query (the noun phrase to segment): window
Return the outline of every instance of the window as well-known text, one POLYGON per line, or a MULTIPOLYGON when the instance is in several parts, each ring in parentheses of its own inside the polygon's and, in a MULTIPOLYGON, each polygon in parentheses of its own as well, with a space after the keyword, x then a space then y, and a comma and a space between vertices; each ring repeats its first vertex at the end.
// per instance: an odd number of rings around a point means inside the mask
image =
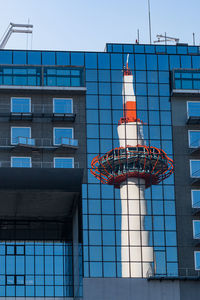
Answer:
POLYGON ((200 115, 200 102, 194 101, 196 102, 187 102, 187 108, 188 118, 191 117, 199 117, 200 115))
POLYGON ((199 178, 200 176, 200 160, 190 160, 190 176, 194 178, 199 178))
POLYGON ((71 99, 59 99, 55 98, 57 99, 53 99, 53 112, 56 113, 63 113, 61 114, 69 113, 73 113, 73 100, 71 99))
POLYGON ((31 128, 29 127, 12 127, 11 130, 11 144, 17 144, 21 143, 26 144, 31 143, 31 128))
POLYGON ((31 111, 31 99, 29 98, 17 98, 13 97, 15 98, 11 98, 11 112, 14 113, 30 113, 31 111))
POLYGON ((65 158, 67 157, 55 157, 54 160, 54 168, 74 168, 74 158, 69 157, 65 158))
POLYGON ((200 208, 200 190, 191 190, 192 205, 193 208, 200 208))
POLYGON ((73 128, 54 128, 54 145, 60 145, 64 142, 66 138, 71 139, 73 139, 73 128))
POLYGON ((193 238, 196 239, 200 239, 200 220, 193 220, 193 238))
POLYGON ((6 278, 6 285, 24 285, 25 283, 25 279, 24 277, 26 276, 22 275, 7 275, 6 278))
POLYGON ((188 133, 189 143, 189 147, 194 148, 198 148, 200 145, 200 130, 193 130, 195 131, 190 130, 188 133))
POLYGON ((11 167, 16 167, 31 168, 32 164, 31 166, 31 157, 11 157, 11 167))
POLYGON ((196 251, 194 252, 195 264, 195 270, 200 270, 200 251, 196 251))

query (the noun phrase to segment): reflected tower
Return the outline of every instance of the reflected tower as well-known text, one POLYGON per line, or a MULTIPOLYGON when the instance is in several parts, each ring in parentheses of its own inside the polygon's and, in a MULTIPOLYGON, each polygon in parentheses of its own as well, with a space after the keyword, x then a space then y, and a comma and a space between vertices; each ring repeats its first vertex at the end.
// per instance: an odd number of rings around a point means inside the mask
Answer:
POLYGON ((121 207, 121 250, 122 272, 122 277, 146 277, 148 272, 152 272, 153 254, 153 247, 149 245, 149 233, 145 228, 145 216, 147 212, 146 202, 144 193, 146 188, 150 187, 153 184, 158 184, 173 173, 173 162, 162 149, 154 147, 146 147, 143 132, 143 121, 137 118, 136 103, 136 99, 133 87, 133 76, 131 71, 128 66, 128 55, 126 66, 123 71, 123 85, 122 89, 123 99, 123 116, 120 120, 117 128, 120 147, 111 150, 101 157, 97 156, 92 160, 91 167, 91 173, 104 184, 114 185, 115 187, 120 189, 121 207))

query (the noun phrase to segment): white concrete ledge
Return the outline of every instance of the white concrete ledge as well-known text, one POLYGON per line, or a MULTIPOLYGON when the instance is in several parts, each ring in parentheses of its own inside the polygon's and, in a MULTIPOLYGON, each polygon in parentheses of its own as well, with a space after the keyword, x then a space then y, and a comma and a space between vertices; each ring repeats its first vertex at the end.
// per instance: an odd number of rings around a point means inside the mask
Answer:
POLYGON ((49 91, 53 90, 62 91, 73 91, 84 92, 88 89, 85 87, 69 87, 51 86, 29 86, 7 85, 0 85, 0 90, 11 90, 9 89, 16 90, 40 90, 49 91))

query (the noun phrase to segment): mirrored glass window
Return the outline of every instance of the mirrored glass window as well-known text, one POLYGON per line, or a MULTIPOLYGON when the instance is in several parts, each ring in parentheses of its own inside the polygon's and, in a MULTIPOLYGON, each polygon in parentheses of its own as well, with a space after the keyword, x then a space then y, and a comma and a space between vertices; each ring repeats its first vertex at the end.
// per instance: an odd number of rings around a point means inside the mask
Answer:
POLYGON ((194 101, 196 102, 188 102, 187 105, 188 118, 191 117, 196 117, 198 116, 199 118, 200 114, 200 102, 194 101))
POLYGON ((193 238, 196 239, 200 239, 200 220, 193 220, 193 238))
POLYGON ((30 168, 31 166, 31 157, 11 157, 11 167, 17 167, 30 168))
POLYGON ((195 178, 199 178, 200 176, 200 160, 190 160, 190 176, 195 178))
POLYGON ((73 128, 54 128, 54 145, 59 145, 63 143, 65 139, 66 138, 73 139, 73 128))
POLYGON ((31 111, 31 99, 29 98, 11 98, 11 112, 16 113, 30 113, 31 111))
POLYGON ((12 127, 11 130, 11 144, 16 144, 20 143, 21 140, 19 139, 23 138, 24 143, 28 143, 29 139, 30 137, 31 139, 31 128, 29 127, 12 127))
POLYGON ((59 157, 55 157, 54 160, 54 168, 74 168, 74 158, 59 157))
POLYGON ((56 113, 73 113, 73 99, 53 99, 53 112, 56 113))
POLYGON ((191 190, 192 205, 193 208, 200 208, 200 190, 191 190))
POLYGON ((193 131, 191 130, 188 132, 189 136, 189 147, 192 148, 196 148, 200 147, 200 130, 195 130, 193 131))
POLYGON ((195 251, 194 254, 195 266, 195 270, 200 270, 200 251, 195 251))

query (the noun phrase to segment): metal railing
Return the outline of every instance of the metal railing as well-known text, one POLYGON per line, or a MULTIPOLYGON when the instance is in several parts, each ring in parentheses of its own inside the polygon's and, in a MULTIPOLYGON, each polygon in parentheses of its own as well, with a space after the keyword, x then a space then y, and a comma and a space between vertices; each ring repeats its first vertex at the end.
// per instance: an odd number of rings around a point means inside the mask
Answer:
POLYGON ((22 137, 18 137, 12 140, 8 138, 0 138, 0 147, 6 147, 21 146, 45 148, 52 147, 56 148, 62 146, 66 146, 78 148, 78 140, 74 139, 66 138, 62 138, 60 143, 55 145, 53 139, 45 138, 32 138, 22 137))
MULTIPOLYGON (((180 268, 174 271, 159 273, 153 270, 148 270, 147 273, 147 278, 152 278, 163 279, 167 278, 165 279, 175 278, 179 279, 184 278, 189 278, 196 277, 194 278, 200 277, 200 270, 196 270, 191 268, 180 268)), ((199 267, 200 269, 200 266, 199 267)))
MULTIPOLYGON (((30 114, 35 113, 42 114, 52 114, 54 113, 58 115, 60 114, 53 111, 53 105, 49 104, 32 104, 30 109, 26 107, 28 106, 26 105, 18 105, 17 110, 16 108, 14 109, 11 108, 11 105, 7 104, 0 104, 0 113, 5 114, 30 114)), ((64 111, 63 114, 69 114, 69 115, 73 114, 73 111, 69 111, 64 111)))
MULTIPOLYGON (((33 168, 54 168, 54 162, 48 162, 50 161, 44 162, 45 161, 41 162, 42 161, 38 162, 34 162, 34 161, 32 162, 30 167, 33 168)), ((13 167, 11 163, 11 161, 0 161, 0 168, 8 168, 13 167)), ((17 162, 18 166, 16 167, 26 167, 27 163, 21 162, 17 162)), ((74 168, 79 168, 79 162, 74 162, 74 168)), ((63 162, 63 166, 60 162, 60 168, 65 168, 65 164, 63 162)), ((62 158, 61 156, 60 158, 62 158)))
POLYGON ((61 143, 61 145, 66 146, 78 147, 78 140, 76 139, 66 138, 62 138, 61 143))

